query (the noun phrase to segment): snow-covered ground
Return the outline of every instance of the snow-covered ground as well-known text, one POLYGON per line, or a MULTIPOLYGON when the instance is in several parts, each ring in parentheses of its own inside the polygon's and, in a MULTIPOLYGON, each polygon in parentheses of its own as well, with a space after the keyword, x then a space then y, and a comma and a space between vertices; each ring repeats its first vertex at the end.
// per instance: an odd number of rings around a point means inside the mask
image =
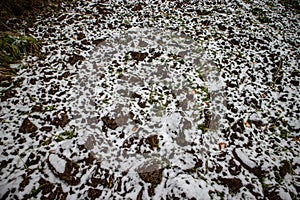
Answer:
POLYGON ((0 120, 1 120, 0 149, 1 153, 0 192, 1 199, 298 199, 300 191, 300 88, 299 84, 300 78, 300 14, 276 1, 188 1, 124 1, 120 0, 110 1, 82 0, 70 5, 62 5, 61 12, 39 19, 29 30, 34 37, 42 41, 44 58, 29 57, 22 63, 28 67, 20 69, 12 85, 2 88, 0 120))

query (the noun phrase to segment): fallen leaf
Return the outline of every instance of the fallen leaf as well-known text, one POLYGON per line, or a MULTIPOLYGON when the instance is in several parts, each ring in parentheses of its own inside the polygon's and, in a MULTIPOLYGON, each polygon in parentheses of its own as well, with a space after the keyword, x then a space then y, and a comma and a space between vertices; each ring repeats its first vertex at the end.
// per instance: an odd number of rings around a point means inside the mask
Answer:
POLYGON ((50 154, 54 154, 55 152, 55 150, 50 150, 49 152, 50 154))
POLYGON ((226 148, 227 146, 225 142, 220 142, 219 145, 219 149, 222 150, 226 148))
POLYGON ((251 124, 247 121, 245 123, 246 127, 251 128, 251 124))
POLYGON ((113 178, 114 177, 110 176, 109 181, 109 188, 112 188, 113 186, 113 178))
POLYGON ((137 129, 137 127, 133 127, 132 130, 133 131, 135 132, 137 129))

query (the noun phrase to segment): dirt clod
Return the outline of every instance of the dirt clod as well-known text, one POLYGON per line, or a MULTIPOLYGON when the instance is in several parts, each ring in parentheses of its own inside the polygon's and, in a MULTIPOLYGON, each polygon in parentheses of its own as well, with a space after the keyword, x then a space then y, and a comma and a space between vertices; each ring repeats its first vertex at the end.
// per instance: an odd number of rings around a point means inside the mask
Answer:
POLYGON ((31 122, 27 117, 23 122, 19 130, 20 132, 25 133, 32 133, 36 131, 37 131, 37 126, 31 122))
POLYGON ((225 185, 229 188, 229 192, 232 193, 237 193, 243 185, 240 179, 236 178, 221 178, 221 177, 217 180, 219 180, 221 184, 225 185))
POLYGON ((115 130, 118 126, 118 124, 117 124, 115 119, 109 117, 109 116, 105 116, 101 118, 105 126, 111 129, 115 130))

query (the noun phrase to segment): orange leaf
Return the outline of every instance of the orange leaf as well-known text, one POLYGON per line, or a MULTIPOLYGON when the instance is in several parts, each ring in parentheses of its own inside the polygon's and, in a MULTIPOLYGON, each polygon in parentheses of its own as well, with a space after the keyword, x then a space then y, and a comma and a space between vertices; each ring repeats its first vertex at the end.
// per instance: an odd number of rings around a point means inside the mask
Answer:
POLYGON ((247 121, 245 123, 246 127, 251 128, 251 124, 247 121))
POLYGON ((113 178, 114 177, 110 176, 109 181, 109 188, 112 188, 113 186, 113 178))
POLYGON ((221 150, 226 148, 227 146, 225 142, 220 142, 219 145, 219 149, 221 150))
POLYGON ((296 137, 293 137, 292 140, 295 141, 299 141, 300 143, 300 139, 296 137))

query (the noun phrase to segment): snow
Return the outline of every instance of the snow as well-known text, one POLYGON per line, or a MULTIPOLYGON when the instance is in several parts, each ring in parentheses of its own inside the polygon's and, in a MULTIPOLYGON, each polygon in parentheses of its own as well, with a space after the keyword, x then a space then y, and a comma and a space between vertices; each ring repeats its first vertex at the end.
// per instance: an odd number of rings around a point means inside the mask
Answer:
POLYGON ((257 164, 253 161, 249 159, 249 157, 239 148, 237 148, 236 151, 237 155, 242 161, 242 162, 251 168, 255 168, 257 164))
POLYGON ((198 179, 194 179, 191 175, 181 174, 174 177, 170 176, 169 180, 166 181, 167 187, 172 189, 170 190, 166 190, 161 186, 163 185, 159 185, 157 189, 162 191, 162 194, 155 195, 153 198, 157 199, 162 198, 168 198, 172 197, 172 194, 175 193, 177 198, 191 199, 193 198, 206 200, 211 199, 209 195, 208 196, 208 191, 212 188, 208 187, 207 188, 207 184, 204 180, 198 179))
POLYGON ((65 171, 66 163, 68 163, 57 155, 55 154, 50 154, 49 157, 49 161, 51 164, 55 169, 58 173, 64 173, 65 171))
POLYGON ((280 188, 279 190, 279 194, 282 199, 287 200, 292 200, 292 199, 289 193, 285 191, 283 190, 285 189, 280 188))

